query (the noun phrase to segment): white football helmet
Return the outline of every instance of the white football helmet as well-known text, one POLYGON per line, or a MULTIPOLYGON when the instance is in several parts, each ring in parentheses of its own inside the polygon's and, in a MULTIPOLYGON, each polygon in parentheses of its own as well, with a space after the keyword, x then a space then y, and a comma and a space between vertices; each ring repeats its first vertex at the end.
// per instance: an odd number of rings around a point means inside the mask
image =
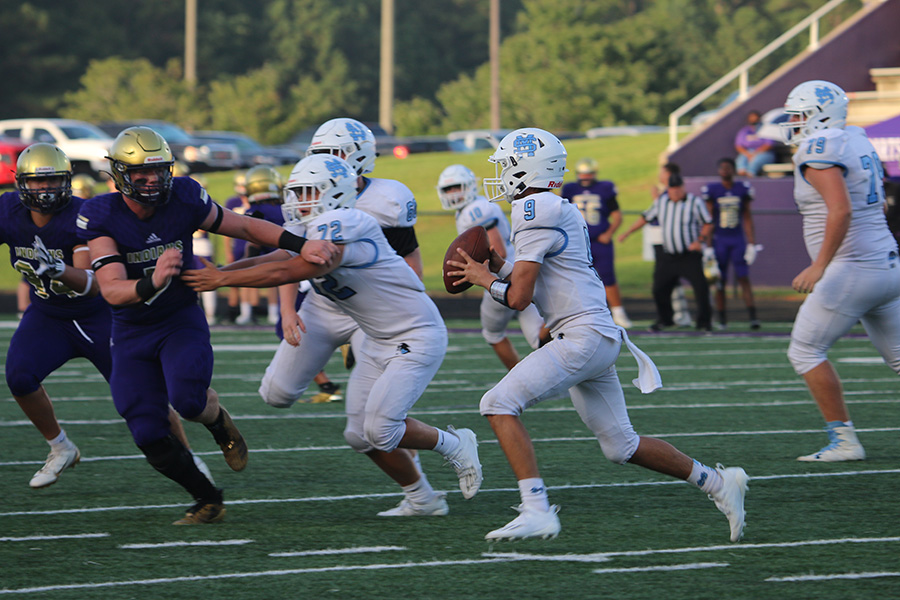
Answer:
POLYGON ((485 194, 490 201, 497 202, 505 199, 511 202, 519 194, 528 188, 556 189, 562 187, 566 164, 567 153, 564 146, 556 136, 544 130, 536 128, 522 128, 509 133, 500 142, 495 152, 488 160, 495 164, 496 178, 485 178, 483 182, 485 194))
POLYGON ((476 196, 477 182, 474 172, 463 165, 455 164, 445 168, 440 175, 436 188, 442 207, 446 210, 453 210, 461 208, 475 200, 476 196), (449 190, 454 187, 459 189, 449 190))
POLYGON ((281 208, 286 224, 304 223, 321 214, 337 208, 351 208, 356 204, 357 190, 357 175, 351 166, 342 158, 326 154, 309 156, 298 162, 293 169, 285 186, 285 200, 281 208))
POLYGON ((811 80, 796 86, 789 94, 785 102, 784 109, 788 115, 789 120, 781 124, 784 140, 788 144, 798 144, 812 135, 816 131, 824 129, 842 129, 846 126, 848 99, 844 91, 838 85, 822 80, 811 80), (799 115, 799 120, 790 120, 793 115, 799 115))
POLYGON ((306 156, 317 154, 331 154, 341 157, 350 164, 358 175, 370 173, 374 168, 376 153, 375 139, 371 130, 362 123, 354 119, 348 118, 335 118, 324 123, 316 131, 306 152, 306 156))

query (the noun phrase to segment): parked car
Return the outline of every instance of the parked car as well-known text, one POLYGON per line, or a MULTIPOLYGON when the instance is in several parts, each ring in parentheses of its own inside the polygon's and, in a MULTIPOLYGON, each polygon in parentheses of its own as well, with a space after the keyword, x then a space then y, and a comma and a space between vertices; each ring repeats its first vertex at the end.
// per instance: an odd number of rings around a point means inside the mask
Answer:
POLYGON ((107 152, 113 141, 108 134, 89 123, 77 120, 42 118, 24 118, 16 119, 0 120, 0 135, 16 138, 28 143, 45 142, 58 146, 69 158, 76 173, 84 172, 96 175, 108 169, 107 152))
POLYGON ((232 143, 238 148, 241 167, 247 168, 262 164, 269 165, 293 165, 303 157, 303 153, 299 151, 294 147, 286 146, 265 146, 249 136, 238 132, 224 131, 197 131, 193 133, 195 139, 208 143, 232 143))
POLYGON ((28 147, 29 144, 17 138, 0 137, 0 188, 11 187, 15 185, 15 174, 18 157, 22 150, 28 147))
POLYGON ((98 127, 110 135, 115 136, 124 129, 134 126, 143 126, 150 127, 166 139, 176 159, 186 164, 192 172, 216 170, 229 170, 239 168, 241 163, 239 150, 235 144, 222 142, 206 142, 195 138, 179 126, 171 122, 158 120, 133 120, 129 121, 115 121, 99 123, 98 127))

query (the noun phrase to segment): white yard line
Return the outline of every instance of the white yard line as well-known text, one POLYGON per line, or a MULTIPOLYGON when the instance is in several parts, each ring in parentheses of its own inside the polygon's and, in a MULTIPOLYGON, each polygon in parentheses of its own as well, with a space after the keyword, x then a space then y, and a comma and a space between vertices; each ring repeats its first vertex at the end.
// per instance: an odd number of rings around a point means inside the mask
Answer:
POLYGON ((798 582, 817 581, 840 580, 850 580, 867 579, 889 577, 900 577, 900 572, 865 572, 861 573, 847 573, 820 575, 804 575, 773 577, 768 578, 764 581, 771 582, 798 582))
POLYGON ((174 547, 211 546, 232 546, 249 544, 255 541, 251 539, 234 539, 232 540, 205 540, 189 542, 185 541, 178 541, 158 543, 136 543, 119 545, 118 548, 123 549, 149 549, 174 547))
POLYGON ((695 563, 672 565, 662 565, 642 567, 595 569, 592 573, 599 574, 635 573, 637 572, 663 572, 702 569, 731 566, 727 563, 719 563, 708 562, 704 563, 695 563))
MULTIPOLYGON (((321 496, 290 498, 274 498, 235 500, 229 500, 227 505, 286 504, 316 502, 328 502, 354 500, 384 499, 402 497, 402 491, 388 493, 351 494, 336 496, 321 496)), ((183 508, 184 503, 174 504, 118 506, 91 507, 45 510, 0 512, 0 517, 71 514, 95 513, 138 510, 183 508)), ((868 470, 827 473, 803 473, 753 476, 750 481, 791 479, 893 475, 900 474, 900 469, 886 469, 882 470, 868 470)), ((683 481, 668 479, 657 481, 610 483, 573 484, 547 486, 547 490, 563 490, 602 489, 679 485, 690 485, 683 481)), ((480 489, 479 494, 517 492, 519 488, 480 489)), ((722 547, 731 548, 742 546, 739 544, 722 547)), ((450 494, 461 493, 457 490, 449 490, 450 494)))
POLYGON ((108 588, 141 585, 150 585, 188 582, 265 577, 273 577, 304 574, 355 571, 373 571, 391 569, 401 569, 430 567, 461 566, 513 562, 509 559, 466 559, 460 560, 413 562, 395 564, 343 565, 315 568, 284 569, 254 572, 217 574, 218 575, 191 576, 125 581, 117 581, 93 583, 58 585, 13 589, 0 589, 0 595, 38 593, 52 591, 108 588))
POLYGON ((303 551, 281 552, 269 553, 269 557, 292 557, 315 556, 340 555, 366 553, 377 553, 393 551, 404 551, 408 548, 400 546, 374 546, 372 547, 355 547, 339 549, 331 549, 303 551))
POLYGON ((54 540, 77 539, 85 539, 109 537, 110 533, 85 533, 83 534, 53 535, 39 535, 23 537, 0 537, 0 542, 22 542, 41 541, 54 540))

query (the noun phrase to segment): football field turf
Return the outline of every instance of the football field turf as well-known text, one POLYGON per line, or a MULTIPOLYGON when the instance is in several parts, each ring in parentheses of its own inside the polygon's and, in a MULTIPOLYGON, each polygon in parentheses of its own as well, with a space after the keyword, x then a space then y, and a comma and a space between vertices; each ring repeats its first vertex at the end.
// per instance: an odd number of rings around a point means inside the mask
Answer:
MULTIPOLYGON (((478 496, 464 501, 453 472, 436 453, 422 452, 422 463, 434 488, 448 491, 449 516, 385 519, 374 515, 400 502, 399 489, 365 457, 356 454, 343 443, 343 403, 299 403, 286 411, 265 406, 256 393, 260 376, 274 351, 276 339, 270 330, 213 329, 216 364, 213 385, 249 443, 251 459, 245 472, 230 472, 205 427, 185 423, 194 451, 202 455, 225 494, 228 515, 220 525, 172 527, 192 501, 181 488, 155 472, 141 456, 111 402, 107 384, 86 360, 71 361, 45 382, 60 421, 82 452, 82 461, 48 489, 32 490, 27 485, 49 449, 10 396, 0 404, 0 596, 31 598, 367 598, 614 598, 657 599, 812 598, 900 598, 900 411, 897 379, 858 330, 837 344, 830 355, 843 379, 851 413, 869 457, 861 463, 811 464, 794 460, 826 444, 820 415, 786 359, 789 324, 768 324, 758 336, 739 332, 700 336, 684 333, 631 336, 659 365, 665 388, 644 396, 629 382, 638 375, 635 360, 624 350, 617 364, 636 431, 665 439, 703 463, 743 466, 751 477, 744 540, 730 544, 727 520, 697 488, 634 466, 609 464, 567 399, 544 402, 524 414, 552 502, 561 506, 559 538, 488 544, 482 536, 512 519, 519 500, 515 480, 478 404, 481 394, 503 376, 502 366, 482 339, 476 321, 452 321, 448 353, 441 369, 410 415, 436 426, 470 427, 478 434, 485 479, 478 496)), ((326 371, 343 386, 348 375, 336 353, 326 371)), ((0 346, 5 349, 14 329, 0 327, 0 346)), ((521 335, 513 336, 520 353, 527 350, 521 335)))

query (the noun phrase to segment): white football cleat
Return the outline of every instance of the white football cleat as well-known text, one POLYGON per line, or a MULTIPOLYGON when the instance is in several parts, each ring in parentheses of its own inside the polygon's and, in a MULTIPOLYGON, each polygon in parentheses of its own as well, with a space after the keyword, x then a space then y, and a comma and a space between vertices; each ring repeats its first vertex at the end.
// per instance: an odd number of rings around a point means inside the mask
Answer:
POLYGON ((465 499, 470 499, 475 496, 479 489, 483 480, 482 469, 478 456, 476 435, 471 429, 463 429, 457 430, 452 426, 448 426, 447 430, 458 437, 460 441, 456 450, 450 455, 445 457, 446 463, 451 465, 456 472, 459 480, 459 486, 465 499))
POLYGON ((744 502, 748 487, 749 478, 744 469, 737 467, 724 468, 721 464, 716 464, 716 470, 723 479, 723 487, 717 494, 709 494, 709 498, 714 501, 716 506, 728 519, 730 527, 730 542, 736 542, 742 538, 746 513, 744 509, 744 502))
POLYGON ((549 511, 543 511, 527 508, 522 504, 512 509, 519 511, 520 515, 503 527, 492 531, 485 535, 485 540, 512 540, 530 538, 537 538, 550 539, 554 538, 559 534, 561 527, 557 514, 559 510, 559 505, 551 505, 549 511))
POLYGON ((55 483, 58 479, 61 473, 67 468, 74 467, 80 460, 80 452, 75 445, 70 442, 68 446, 61 450, 53 450, 49 453, 44 465, 40 470, 35 473, 29 483, 30 487, 37 489, 49 486, 55 483))
POLYGON ((377 513, 377 516, 386 517, 432 516, 443 516, 449 514, 449 508, 444 493, 435 493, 431 501, 423 504, 414 503, 405 497, 397 506, 391 509, 377 513))
POLYGON ((825 430, 829 437, 829 444, 817 452, 812 454, 798 457, 797 461, 808 462, 834 462, 864 460, 866 456, 865 451, 858 439, 853 426, 841 425, 839 426, 827 426, 825 430))

